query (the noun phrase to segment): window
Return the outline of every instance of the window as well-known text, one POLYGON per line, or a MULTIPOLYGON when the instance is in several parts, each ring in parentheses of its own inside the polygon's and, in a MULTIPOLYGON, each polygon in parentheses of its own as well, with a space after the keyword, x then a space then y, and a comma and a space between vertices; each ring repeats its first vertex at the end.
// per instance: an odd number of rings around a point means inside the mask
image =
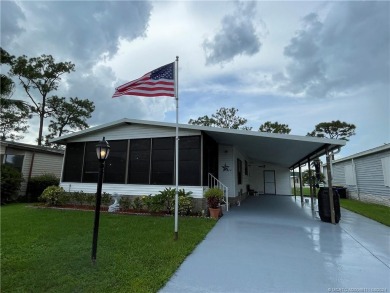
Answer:
POLYGON ((384 177, 384 185, 388 187, 390 187, 390 156, 388 156, 381 159, 383 175, 384 177))
POLYGON ((13 167, 19 171, 20 172, 22 172, 23 161, 24 159, 24 155, 19 155, 5 154, 3 158, 4 161, 3 161, 5 165, 8 165, 13 167))
POLYGON ((237 159, 237 177, 238 185, 242 184, 242 161, 239 159, 237 159))
MULTIPOLYGON (((125 184, 125 177, 127 154, 127 148, 128 140, 119 140, 117 141, 110 141, 109 144, 111 148, 109 155, 105 163, 105 168, 104 183, 120 183, 125 184)), ((96 158, 96 152, 95 154, 95 160, 96 158)))
POLYGON ((130 153, 129 160, 128 181, 129 184, 149 184, 150 166, 151 139, 135 139, 130 141, 130 153))
POLYGON ((167 184, 172 185, 174 181, 174 140, 173 136, 168 138, 156 138, 152 139, 152 146, 151 179, 150 184, 155 184, 160 185, 167 184))
POLYGON ((200 184, 200 136, 191 136, 189 137, 181 137, 179 143, 179 184, 182 185, 195 186, 199 186, 200 184))
POLYGON ((81 175, 83 163, 84 149, 84 143, 69 143, 66 147, 66 151, 64 167, 63 174, 63 182, 81 182, 81 175))
POLYGON ((245 175, 248 175, 248 163, 245 159, 245 175))

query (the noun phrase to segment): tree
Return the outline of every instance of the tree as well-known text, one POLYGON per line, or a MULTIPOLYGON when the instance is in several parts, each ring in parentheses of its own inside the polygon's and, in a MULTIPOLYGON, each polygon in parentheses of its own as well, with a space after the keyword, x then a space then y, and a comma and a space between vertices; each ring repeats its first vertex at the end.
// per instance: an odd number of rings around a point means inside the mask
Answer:
POLYGON ((200 117, 197 119, 196 120, 190 119, 188 123, 190 124, 203 126, 216 127, 214 119, 211 118, 206 115, 202 117, 200 117))
MULTIPOLYGON (((317 181, 317 183, 324 183, 325 181, 325 177, 323 173, 319 173, 319 178, 316 178, 316 174, 315 170, 311 170, 311 174, 312 182, 314 185, 317 181)), ((305 184, 309 185, 310 183, 309 170, 307 170, 302 173, 302 180, 303 184, 305 184)))
POLYGON ((1 97, 1 103, 0 126, 1 140, 5 140, 7 139, 14 140, 18 140, 23 138, 22 133, 26 133, 28 128, 27 119, 30 118, 29 108, 23 101, 13 100, 6 98, 1 97))
POLYGON ((82 130, 88 128, 89 126, 86 121, 89 118, 91 118, 91 114, 95 109, 94 103, 86 99, 79 99, 78 97, 70 98, 70 102, 66 101, 65 97, 60 98, 56 96, 53 96, 47 99, 47 107, 52 119, 50 121, 49 127, 50 134, 46 136, 46 145, 50 145, 49 139, 69 133, 73 130, 82 130))
POLYGON ((349 124, 345 122, 341 122, 340 120, 336 120, 338 121, 324 122, 320 123, 315 126, 315 130, 309 133, 307 133, 307 136, 321 137, 325 137, 333 139, 340 139, 348 141, 348 138, 353 135, 355 135, 355 131, 356 127, 354 124, 349 124))
POLYGON ((206 115, 195 120, 190 119, 188 123, 195 125, 208 126, 225 128, 236 129, 243 129, 248 130, 252 129, 244 125, 247 123, 247 119, 237 116, 238 109, 234 108, 225 108, 223 107, 217 110, 215 114, 212 114, 211 118, 206 115))
MULTIPOLYGON (((0 128, 1 140, 9 139, 14 140, 22 139, 24 137, 20 134, 27 132, 28 127, 27 123, 27 119, 30 118, 29 109, 25 102, 19 100, 15 100, 11 99, 13 93, 14 87, 14 83, 11 78, 1 73, 0 77, 1 81, 0 94, 1 111, 0 116, 0 128)), ((12 65, 15 56, 12 56, 6 51, 1 48, 1 65, 5 64, 12 65)))
POLYGON ((39 57, 29 59, 24 55, 13 60, 11 64, 10 75, 17 76, 27 95, 32 101, 34 106, 31 107, 32 112, 39 114, 39 124, 38 145, 42 145, 43 127, 44 119, 49 116, 47 105, 46 106, 48 95, 50 92, 58 89, 59 83, 63 74, 74 71, 74 65, 70 62, 63 62, 55 63, 54 58, 50 55, 42 55, 39 57), (38 98, 35 96, 41 96, 38 98))
POLYGON ((277 122, 272 123, 270 120, 259 126, 259 131, 264 132, 272 133, 276 133, 289 134, 291 131, 287 124, 280 124, 277 122))

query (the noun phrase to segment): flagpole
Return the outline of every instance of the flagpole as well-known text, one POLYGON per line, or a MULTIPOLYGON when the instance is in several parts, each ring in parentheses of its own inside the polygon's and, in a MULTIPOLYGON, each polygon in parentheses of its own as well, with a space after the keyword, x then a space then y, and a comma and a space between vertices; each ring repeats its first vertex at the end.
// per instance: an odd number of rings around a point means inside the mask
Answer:
POLYGON ((176 161, 175 174, 176 187, 175 198, 175 213, 174 218, 175 216, 174 239, 178 241, 178 190, 179 180, 178 182, 179 174, 179 139, 178 118, 178 111, 179 105, 178 101, 179 97, 178 90, 178 64, 179 58, 177 55, 175 65, 176 65, 175 76, 175 89, 176 111, 176 129, 175 148, 176 156, 175 163, 176 161))

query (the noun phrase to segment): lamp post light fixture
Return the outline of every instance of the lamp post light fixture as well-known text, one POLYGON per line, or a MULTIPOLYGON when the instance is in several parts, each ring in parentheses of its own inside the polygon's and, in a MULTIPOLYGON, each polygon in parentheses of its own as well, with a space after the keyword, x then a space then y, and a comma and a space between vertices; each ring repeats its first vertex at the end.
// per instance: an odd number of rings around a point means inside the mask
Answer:
POLYGON ((100 213, 101 199, 102 187, 104 172, 105 161, 108 156, 110 151, 110 147, 108 143, 105 139, 105 136, 96 146, 97 158, 99 161, 99 169, 96 199, 95 214, 93 234, 92 253, 91 259, 93 264, 96 264, 96 259, 97 245, 99 225, 100 213))

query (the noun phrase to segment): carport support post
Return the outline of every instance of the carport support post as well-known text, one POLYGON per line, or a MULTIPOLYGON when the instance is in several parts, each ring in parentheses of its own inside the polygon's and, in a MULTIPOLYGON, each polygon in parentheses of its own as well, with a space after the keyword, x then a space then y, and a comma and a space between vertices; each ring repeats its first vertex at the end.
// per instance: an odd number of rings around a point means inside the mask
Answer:
POLYGON ((313 193, 313 191, 312 176, 310 162, 311 162, 309 157, 308 160, 308 169, 309 181, 310 191, 311 205, 311 209, 314 210, 313 193))
POLYGON ((303 203, 303 192, 302 181, 301 166, 299 163, 299 177, 300 189, 301 203, 303 203))
POLYGON ((330 148, 326 147, 326 153, 327 171, 328 182, 329 194, 330 208, 331 218, 331 222, 332 224, 336 224, 335 219, 335 214, 334 203, 333 192, 332 179, 332 175, 330 167, 330 160, 329 149, 330 148))
POLYGON ((293 181, 294 195, 296 201, 296 185, 295 182, 296 184, 295 179, 295 167, 293 167, 293 181))

